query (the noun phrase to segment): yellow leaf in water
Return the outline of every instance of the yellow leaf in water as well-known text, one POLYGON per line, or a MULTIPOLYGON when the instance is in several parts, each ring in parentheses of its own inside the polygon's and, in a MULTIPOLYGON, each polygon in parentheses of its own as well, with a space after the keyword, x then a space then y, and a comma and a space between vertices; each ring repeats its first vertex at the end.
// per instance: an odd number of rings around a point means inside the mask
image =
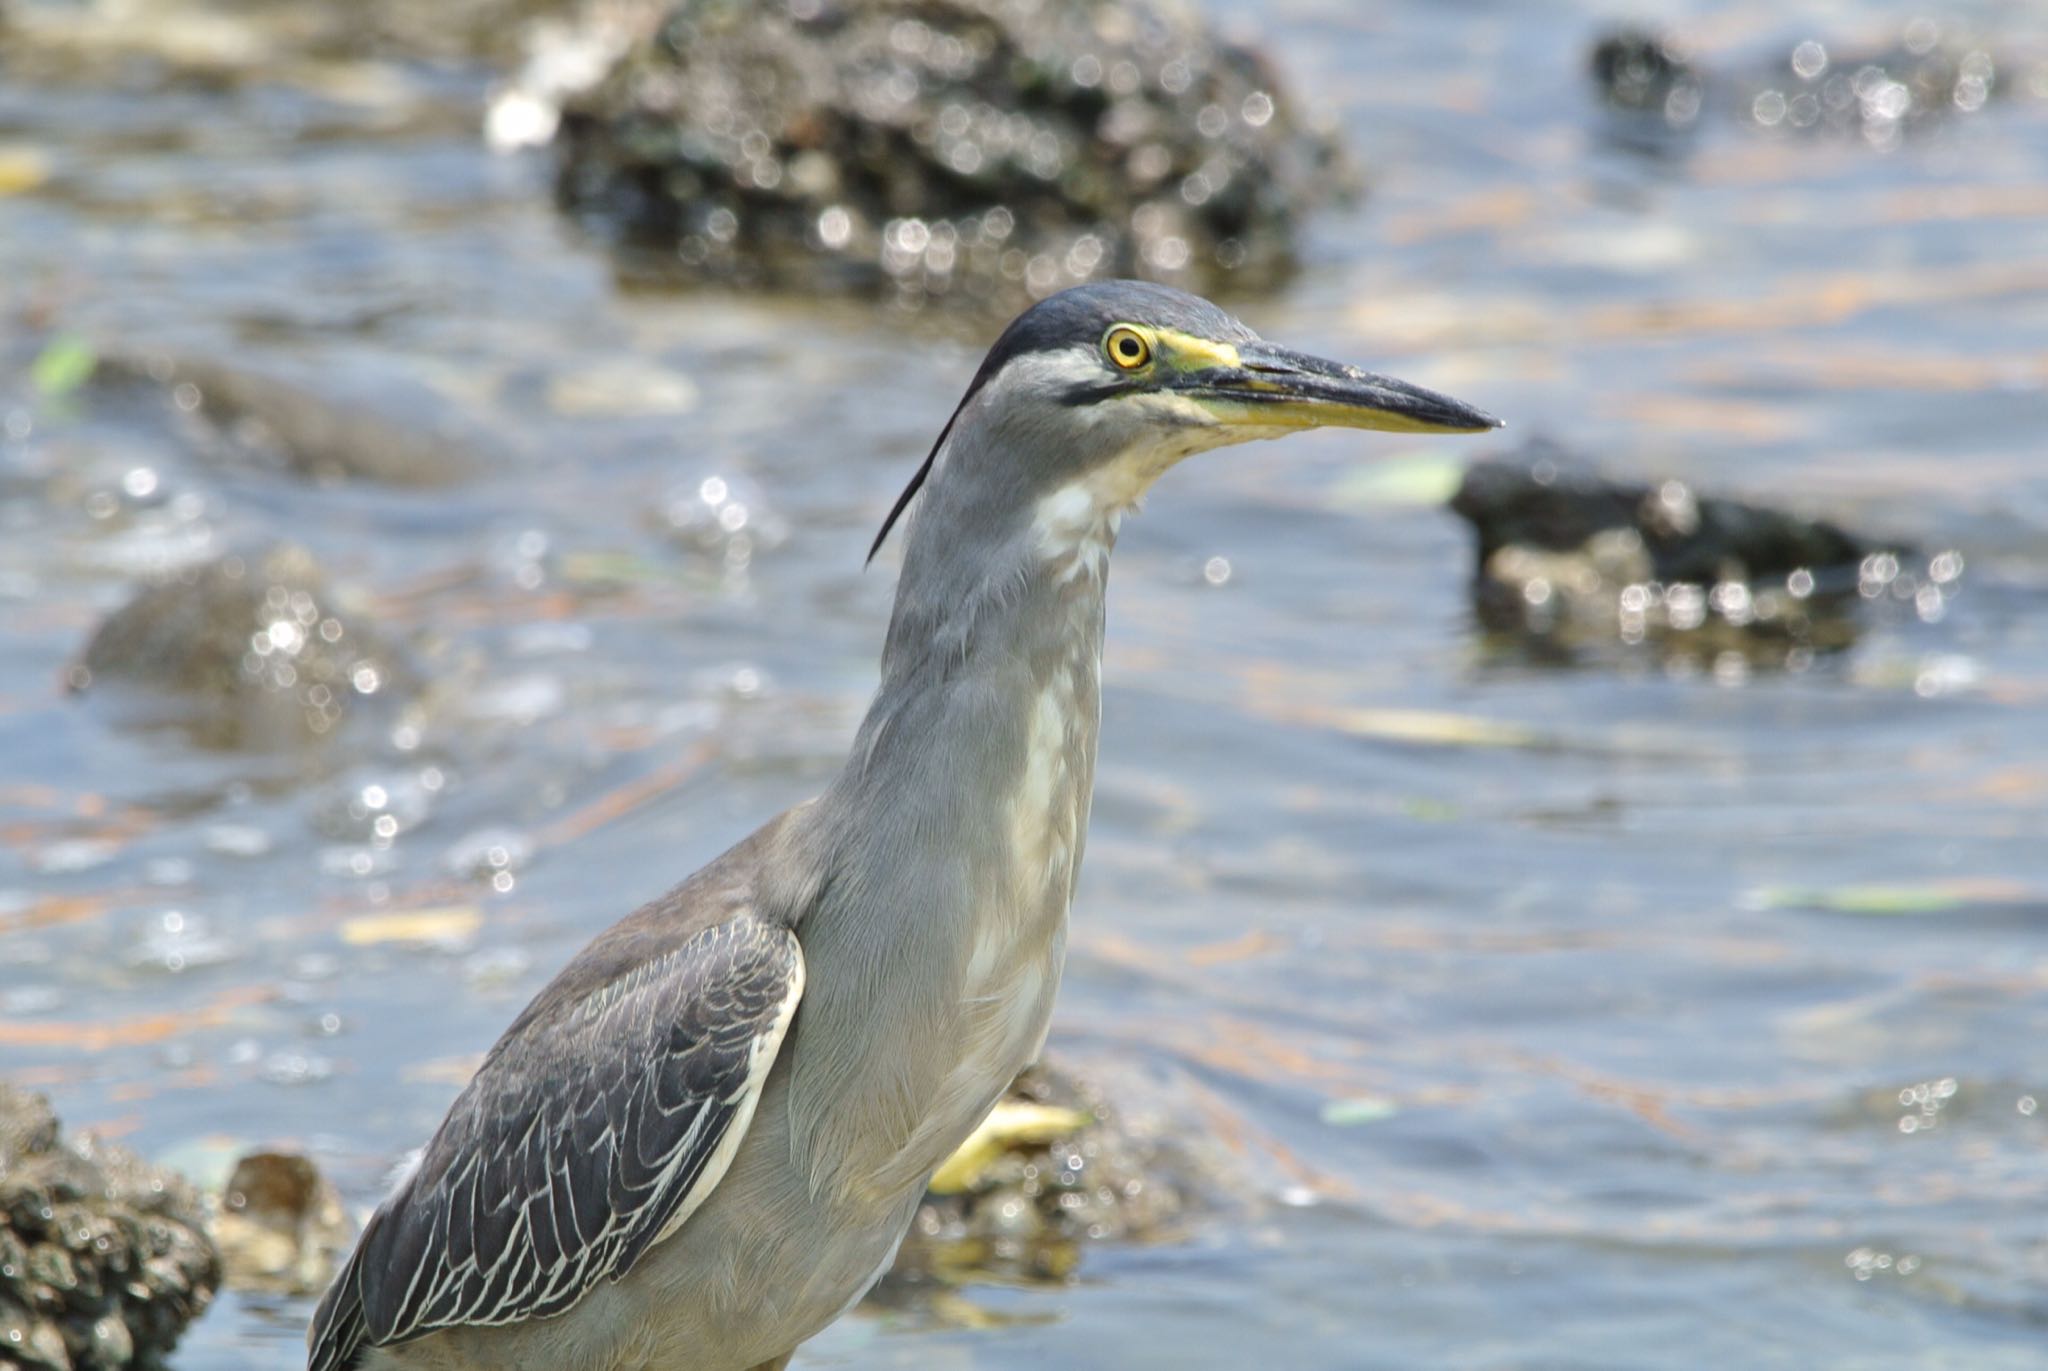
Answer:
POLYGON ((1004 1152, 1023 1147, 1044 1145, 1075 1133, 1089 1122, 1089 1115, 1073 1109, 1018 1100, 1002 1100, 933 1176, 928 1189, 939 1194, 957 1194, 973 1189, 989 1166, 1004 1152))
POLYGON ((91 345, 76 335, 66 334, 53 339, 31 364, 30 378, 37 391, 45 398, 58 398, 77 389, 91 378, 98 364, 97 354, 91 345))
POLYGON ((1362 708, 1342 711, 1337 724, 1352 734, 1423 745, 1501 748, 1532 748, 1544 746, 1546 738, 1534 730, 1504 721, 1442 711, 1393 708, 1362 708))
POLYGON ((2040 906, 2043 893, 2020 883, 1988 878, 1924 882, 1871 883, 1816 887, 1768 886, 1752 892, 1749 901, 1754 907, 1771 910, 1803 910, 1878 916, 1907 916, 1960 912, 1973 907, 2008 905, 2040 906))
POLYGON ((482 1053, 467 1053, 414 1063, 403 1068, 401 1076, 406 1083, 434 1084, 460 1087, 466 1085, 481 1066, 485 1058, 482 1053))
POLYGON ((36 190, 47 181, 50 169, 47 158, 36 149, 16 145, 12 146, 0 145, 0 196, 16 195, 36 190))
POLYGON ((659 368, 620 361, 613 361, 552 377, 546 391, 548 405, 557 414, 575 417, 662 417, 687 413, 696 407, 699 390, 687 375, 659 368))
POLYGON ((1332 502, 1342 507, 1427 507, 1445 504, 1459 488, 1465 470, 1462 461, 1431 452, 1394 456, 1358 468, 1341 478, 1331 490, 1332 502))
POLYGON ((1321 1111, 1322 1122, 1335 1126, 1345 1127, 1377 1122, 1394 1117, 1400 1112, 1399 1105, 1392 1100, 1376 1096, 1357 1096, 1326 1102, 1321 1111))
POLYGON ((466 942, 482 924, 482 912, 474 905, 425 908, 384 914, 356 916, 343 922, 341 932, 343 941, 352 946, 367 946, 388 943, 426 943, 445 944, 466 942))

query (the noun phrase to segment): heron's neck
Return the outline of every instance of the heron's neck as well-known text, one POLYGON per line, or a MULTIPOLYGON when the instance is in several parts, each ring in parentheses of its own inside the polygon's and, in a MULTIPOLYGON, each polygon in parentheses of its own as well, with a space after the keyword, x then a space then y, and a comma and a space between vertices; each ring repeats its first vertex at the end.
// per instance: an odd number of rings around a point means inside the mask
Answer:
MULTIPOLYGON (((905 839, 964 859, 962 874, 979 899, 1025 867, 1035 868, 1063 911, 1078 864, 1092 787, 1099 707, 1099 671, 1107 565, 1122 510, 1076 486, 1011 504, 1008 516, 980 519, 937 479, 911 528, 882 664, 880 686, 828 806, 900 827, 905 839)), ((1005 889, 1027 904, 1036 877, 1005 889)))
POLYGON ((810 972, 794 1061, 804 1103, 791 1111, 792 1147, 810 1171, 814 1193, 895 1193, 890 1186, 916 1187, 1037 1052, 1060 974, 1066 917, 1080 865, 1092 795, 1107 560, 1116 525, 1072 496, 1020 502, 1021 519, 954 522, 942 480, 911 529, 877 691, 844 770, 806 816, 819 838, 821 894, 799 917, 810 972))
MULTIPOLYGON (((1027 515, 993 531, 997 536, 969 542, 952 539, 944 508, 935 500, 913 524, 882 659, 880 688, 862 732, 861 745, 882 752, 937 745, 937 738, 890 738, 890 725, 920 696, 947 701, 922 722, 981 730, 994 712, 1021 724, 1050 699, 1060 702, 1071 746, 1093 756, 1098 708, 1097 672, 1102 642, 1108 561, 1121 515, 1080 486, 1068 486, 1029 503, 1027 515)), ((955 755, 971 755, 1017 741, 1006 728, 947 739, 955 755)))
MULTIPOLYGON (((883 691, 941 686, 965 673, 1004 668, 1020 659, 1066 658, 1078 650, 1093 658, 1100 651, 1107 567, 1121 515, 1079 484, 1062 488, 1031 503, 1028 517, 1014 520, 990 540, 954 540, 940 510, 925 511, 912 527, 882 660, 883 691)), ((1043 667, 1065 666, 1065 661, 1043 660, 1043 667)))

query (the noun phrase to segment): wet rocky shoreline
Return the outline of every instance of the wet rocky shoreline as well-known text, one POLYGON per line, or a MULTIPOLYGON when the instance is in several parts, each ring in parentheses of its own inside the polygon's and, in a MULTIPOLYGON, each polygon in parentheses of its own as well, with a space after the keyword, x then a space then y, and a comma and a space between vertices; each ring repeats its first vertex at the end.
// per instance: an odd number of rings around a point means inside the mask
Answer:
MULTIPOLYGON (((1176 5, 518 0, 287 6, 251 0, 0 0, 0 202, 25 270, 0 290, 0 618, 18 670, 0 685, 16 765, 0 782, 0 1022, 21 1077, 151 1153, 221 1127, 294 1139, 192 1184, 47 1125, 48 1110, 2 1088, 0 1330, 34 1371, 148 1365, 187 1317, 205 1365, 271 1365, 399 1152, 464 1070, 424 1057, 484 1040, 544 970, 692 851, 816 782, 865 689, 886 571, 852 572, 865 535, 936 426, 960 351, 1024 300, 1085 276, 1131 272, 1215 292, 1280 337, 1510 405, 1511 436, 1461 475, 1469 564, 1430 494, 1418 527, 1321 497, 1333 456, 1176 492, 1129 546, 1184 576, 1120 575, 1118 746, 1096 815, 1088 914, 1060 1011, 1138 1062, 1167 1050, 1119 1027, 1195 1014, 1203 1071, 1300 1168, 1203 1169, 1109 1077, 1029 1079, 925 1206, 880 1301, 923 1310, 962 1287, 1040 1286, 1026 1312, 1085 1328, 958 1354, 1014 1367, 1101 1339, 1104 1359, 1240 1357, 1256 1335, 1306 1365, 1367 1330, 1397 1365, 1502 1313, 1549 1338, 1525 1355, 1575 1365, 1603 1351, 1543 1309, 1624 1326, 1610 1289, 1782 1316, 1788 1355, 1826 1360, 1808 1327, 1871 1328, 1870 1352, 1972 1357, 2035 1317, 2023 1207, 2039 1085, 2025 1064, 2041 788, 2025 722, 2039 701, 2040 489, 2023 429, 2038 403, 2031 136, 2047 88, 2023 35, 1906 20, 1791 29, 1749 10, 1700 22, 1701 42, 1579 15, 1540 69, 1441 32, 1387 65, 1400 17, 1308 6, 1255 40, 1176 5), (1150 1260, 1193 1266, 1216 1306, 1148 1324, 1150 1260), (1385 700, 1466 729, 1452 747, 1341 724, 1385 700), (130 1010, 149 1021, 88 1056, 40 1031, 130 1010), (1312 1216, 1239 1224, 1233 1200, 1285 1186, 1312 1216), (1514 447, 1550 397, 1555 446, 1514 447), (1507 755, 1484 738, 1569 738, 1507 755)), ((1508 7, 1473 15, 1540 55, 1549 39, 1508 7)), ((1355 466, 1402 461, 1401 440, 1372 437, 1355 466)))
MULTIPOLYGON (((66 1137, 45 1099, 0 1082, 0 1359, 29 1371, 115 1371, 161 1367, 187 1325, 206 1311, 221 1287, 308 1296, 322 1292, 352 1245, 358 1224, 310 1157, 262 1147, 237 1156, 214 1193, 90 1135, 66 1137)), ((1075 1275, 1086 1243, 1158 1241, 1173 1234, 1190 1201, 1191 1162, 1154 1133, 1125 1126, 1099 1092, 1062 1071, 1040 1066, 1027 1073, 936 1179, 887 1280, 885 1296, 988 1280, 1062 1282, 1075 1275)))

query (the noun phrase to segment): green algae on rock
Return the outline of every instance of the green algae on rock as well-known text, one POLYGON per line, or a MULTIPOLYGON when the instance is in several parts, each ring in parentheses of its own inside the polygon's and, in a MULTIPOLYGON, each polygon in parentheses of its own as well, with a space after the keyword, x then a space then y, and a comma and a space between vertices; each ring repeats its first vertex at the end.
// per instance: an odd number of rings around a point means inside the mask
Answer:
POLYGON ((129 1152, 89 1137, 65 1139, 46 1100, 0 1082, 0 1365, 31 1371, 105 1371, 159 1367, 187 1324, 206 1310, 220 1282, 220 1262, 204 1227, 202 1203, 197 1191, 174 1173, 151 1167, 129 1152))
POLYGON ((1300 215, 1350 188, 1351 179, 1332 132, 1306 122, 1263 57, 1223 39, 1171 0, 763 0, 689 0, 562 114, 557 191, 565 207, 627 250, 626 269, 750 285, 877 294, 915 304, 943 296, 1003 307, 1094 276, 1144 276, 1211 291, 1270 283, 1290 269, 1300 215))

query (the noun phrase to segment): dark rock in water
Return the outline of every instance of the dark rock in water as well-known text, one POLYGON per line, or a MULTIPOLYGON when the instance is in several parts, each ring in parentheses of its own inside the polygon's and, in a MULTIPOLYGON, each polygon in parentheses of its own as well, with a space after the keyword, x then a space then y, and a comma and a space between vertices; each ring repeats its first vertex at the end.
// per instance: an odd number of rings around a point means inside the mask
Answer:
POLYGON ((1666 132, 1690 130, 1704 110, 1721 114, 1754 128, 1853 135, 1882 148, 1926 126, 1977 112, 2014 84, 2006 64, 1966 34, 1945 31, 1937 21, 1920 17, 1907 25, 1899 42, 1875 48, 1806 37, 1758 61, 1707 74, 1665 35, 1632 26, 1603 33, 1590 52, 1590 74, 1601 99, 1609 108, 1666 132))
POLYGON ((354 712, 403 694, 415 684, 404 657, 335 596, 307 552, 286 544, 252 556, 226 556, 144 588, 100 624, 66 677, 73 691, 114 683, 144 692, 214 746, 268 746, 309 740, 331 733, 354 712))
POLYGON ((1759 127, 1855 134, 1876 145, 1887 145, 1906 133, 1980 110, 2004 88, 1998 78, 1998 64, 1988 50, 1968 43, 1945 43, 1932 21, 1916 21, 1903 42, 1872 52, 1845 46, 1834 50, 1815 38, 1799 42, 1774 65, 1739 86, 1738 100, 1751 122, 1759 127))
POLYGON ((1606 104, 1620 111, 1650 116, 1680 128, 1689 125, 1698 117, 1702 96, 1701 78, 1684 53, 1667 37, 1633 27, 1608 32, 1595 44, 1590 59, 1591 78, 1606 104))
POLYGON ((460 440, 448 434, 413 428, 274 376, 201 358, 151 354, 101 358, 96 379, 102 384, 138 384, 163 387, 179 411, 203 423, 202 444, 213 455, 238 465, 263 466, 320 481, 364 480, 400 486, 433 487, 460 481, 479 465, 460 440))
POLYGON ((1162 1143, 1128 1130, 1093 1090, 1040 1065, 1021 1076, 992 1116, 936 1175, 887 1280, 898 1287, 934 1281, 949 1284, 986 1277, 1058 1281, 1070 1275, 1081 1260, 1081 1244, 1094 1239, 1143 1240, 1162 1236, 1182 1214, 1184 1203, 1175 1163, 1162 1143))
POLYGON ((292 1152, 257 1151, 240 1156, 224 1188, 214 1231, 230 1286, 313 1295, 324 1290, 348 1249, 353 1232, 339 1193, 308 1158, 292 1152))
MULTIPOLYGON (((1638 534, 1644 571, 1659 580, 1713 582, 1732 569, 1754 576, 1784 574, 1800 568, 1855 568, 1870 549, 1864 542, 1826 521, 1801 519, 1782 512, 1715 497, 1699 497, 1681 482, 1669 481, 1654 486, 1611 481, 1586 471, 1561 470, 1553 457, 1524 455, 1523 459, 1473 464, 1452 501, 1452 508, 1475 525, 1482 562, 1513 543, 1555 551, 1576 550, 1606 530, 1627 530, 1638 534)), ((1841 588, 1854 589, 1853 574, 1841 588)))
POLYGON ((944 295, 1007 306, 1082 279, 1137 275, 1212 290, 1271 282, 1290 268, 1298 217, 1349 182, 1332 133, 1306 125, 1260 55, 1222 40, 1171 0, 686 0, 660 28, 562 113, 558 195, 581 218, 687 279, 890 294, 913 303, 944 295))
POLYGON ((186 1325, 206 1309, 220 1281, 219 1259, 204 1229, 200 1196, 176 1174, 151 1167, 124 1149, 87 1138, 64 1139, 46 1100, 0 1083, 0 1365, 31 1371, 100 1371, 160 1367, 186 1325))
POLYGON ((1543 656, 1570 656, 1579 648, 1603 643, 1650 644, 1669 654, 1711 656, 1730 649, 1757 664, 1796 664, 1855 642, 1860 606, 1879 597, 1910 601, 1923 619, 1938 617, 1962 570, 1960 555, 1947 551, 1923 562, 1905 545, 1864 538, 1830 523, 1734 500, 1698 495, 1682 482, 1629 483, 1573 468, 1540 444, 1511 459, 1474 464, 1450 504, 1476 531, 1473 599, 1480 623, 1543 656))

